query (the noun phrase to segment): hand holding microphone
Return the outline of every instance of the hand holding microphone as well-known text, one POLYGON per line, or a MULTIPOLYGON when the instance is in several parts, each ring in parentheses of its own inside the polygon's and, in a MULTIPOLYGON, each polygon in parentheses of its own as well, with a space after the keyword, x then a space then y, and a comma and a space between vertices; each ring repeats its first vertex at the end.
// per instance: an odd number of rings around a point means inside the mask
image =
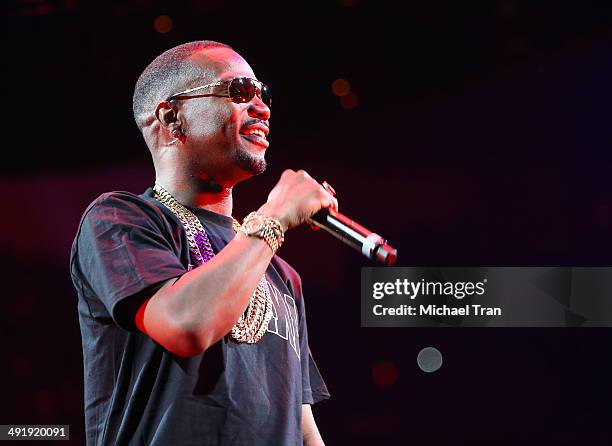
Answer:
MULTIPOLYGON (((319 211, 310 218, 311 225, 322 228, 346 244, 361 252, 367 257, 385 265, 390 266, 394 264, 397 258, 397 250, 389 245, 385 239, 362 226, 347 217, 336 210, 331 210, 326 208, 319 211)), ((336 195, 335 190, 324 180, 322 184, 324 189, 334 196, 336 195)))
POLYGON ((267 203, 260 208, 259 212, 272 217, 278 218, 285 231, 306 221, 310 224, 324 229, 331 234, 368 257, 386 265, 393 265, 397 257, 397 250, 386 243, 382 237, 367 229, 338 212, 338 203, 335 197, 336 192, 325 180, 321 185, 304 171, 285 170, 279 181, 269 194, 267 203))

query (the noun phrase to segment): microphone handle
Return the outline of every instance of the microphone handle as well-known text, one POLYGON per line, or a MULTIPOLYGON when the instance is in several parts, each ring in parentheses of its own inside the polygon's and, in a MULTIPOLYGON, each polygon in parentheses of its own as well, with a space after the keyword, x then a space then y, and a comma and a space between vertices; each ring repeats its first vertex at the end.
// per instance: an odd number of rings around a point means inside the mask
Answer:
POLYGON ((342 214, 328 209, 322 209, 311 217, 310 223, 315 225, 325 230, 343 242, 369 258, 388 265, 394 264, 397 257, 397 250, 386 243, 386 240, 342 214))

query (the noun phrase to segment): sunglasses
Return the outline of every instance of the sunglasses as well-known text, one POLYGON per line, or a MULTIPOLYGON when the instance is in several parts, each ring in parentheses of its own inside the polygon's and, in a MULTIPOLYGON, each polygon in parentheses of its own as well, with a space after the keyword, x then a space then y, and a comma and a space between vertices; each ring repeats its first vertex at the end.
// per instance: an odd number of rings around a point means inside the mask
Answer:
POLYGON ((269 88, 266 84, 254 79, 246 77, 237 77, 230 80, 222 81, 193 88, 171 95, 166 100, 168 101, 173 100, 186 99, 190 97, 205 97, 209 96, 220 97, 229 97, 234 103, 245 103, 250 102, 256 95, 266 106, 271 107, 272 102, 269 88), (206 94, 191 96, 188 94, 208 88, 218 89, 217 93, 206 94))

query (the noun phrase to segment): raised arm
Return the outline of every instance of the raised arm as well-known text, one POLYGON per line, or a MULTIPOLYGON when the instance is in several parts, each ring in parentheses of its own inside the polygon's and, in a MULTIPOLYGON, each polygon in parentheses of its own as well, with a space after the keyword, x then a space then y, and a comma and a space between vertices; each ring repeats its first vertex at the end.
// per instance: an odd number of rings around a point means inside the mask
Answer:
MULTIPOLYGON (((179 278, 169 280, 142 304, 136 315, 135 322, 139 329, 168 350, 180 356, 193 356, 203 352, 227 334, 248 305, 249 300, 260 279, 264 275, 273 254, 270 248, 264 240, 239 233, 216 256, 202 266, 184 274, 179 278)), ((320 209, 327 207, 337 208, 337 201, 304 171, 286 170, 269 195, 267 202, 257 212, 278 219, 285 231, 302 223, 320 209)))

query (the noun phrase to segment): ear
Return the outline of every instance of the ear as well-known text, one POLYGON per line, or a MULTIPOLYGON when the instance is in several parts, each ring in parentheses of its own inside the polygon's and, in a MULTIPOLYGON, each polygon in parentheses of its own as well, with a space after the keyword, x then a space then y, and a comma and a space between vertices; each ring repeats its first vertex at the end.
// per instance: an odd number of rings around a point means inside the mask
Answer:
POLYGON ((178 116, 177 110, 167 101, 161 101, 158 105, 155 111, 155 115, 157 119, 161 124, 165 128, 180 126, 180 122, 178 116))

